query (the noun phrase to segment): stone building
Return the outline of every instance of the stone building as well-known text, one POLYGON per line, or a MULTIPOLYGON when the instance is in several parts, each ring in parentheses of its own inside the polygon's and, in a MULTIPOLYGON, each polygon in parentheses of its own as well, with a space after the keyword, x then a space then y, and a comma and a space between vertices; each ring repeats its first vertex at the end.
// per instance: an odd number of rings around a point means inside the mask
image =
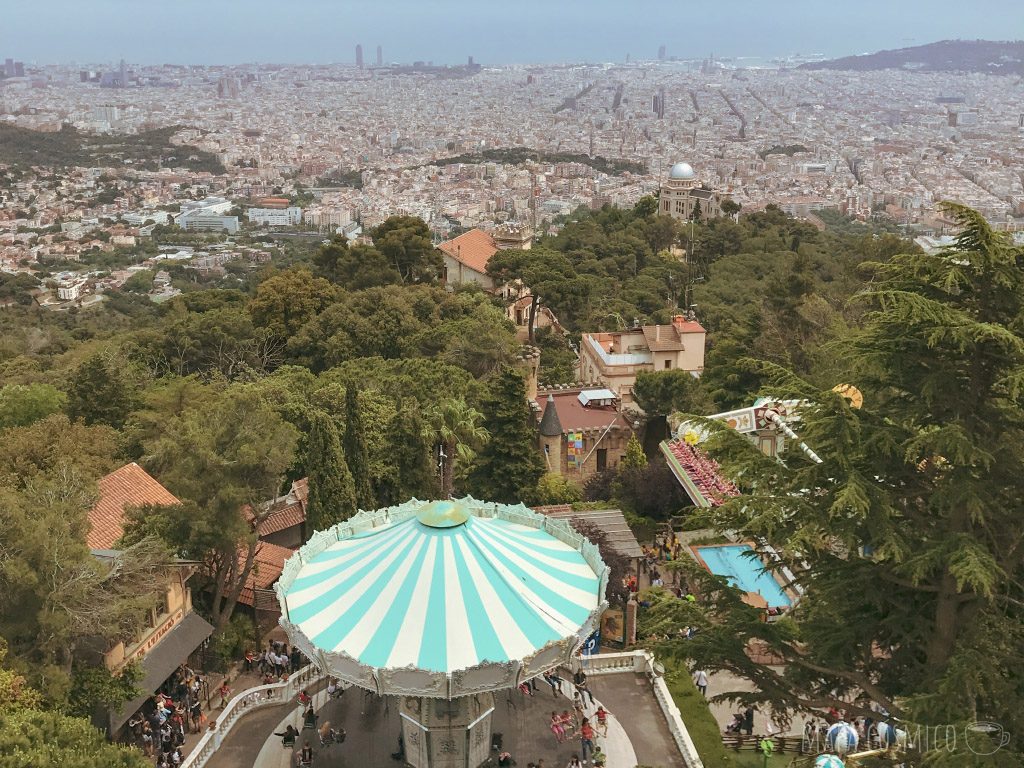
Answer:
MULTIPOLYGON (((112 640, 96 638, 91 659, 116 674, 129 663, 139 663, 143 676, 139 683, 140 695, 124 705, 95 715, 94 723, 114 736, 119 733, 130 716, 146 704, 155 691, 194 653, 213 631, 213 627, 192 610, 191 590, 186 582, 196 569, 196 563, 173 561, 168 563, 161 580, 159 595, 154 605, 147 611, 144 623, 133 638, 112 640)), ((132 462, 98 480, 99 496, 88 516, 89 526, 86 541, 94 557, 112 568, 122 553, 116 548, 124 531, 126 509, 148 505, 170 506, 180 504, 179 500, 137 464, 132 462)))
POLYGON ((615 467, 621 459, 634 428, 629 419, 620 412, 620 402, 611 391, 598 385, 539 390, 532 407, 538 420, 538 442, 548 472, 564 475, 581 483, 594 473, 615 467))
POLYGON ((661 185, 659 210, 661 214, 670 216, 676 219, 688 221, 695 218, 695 209, 700 209, 696 217, 704 220, 720 216, 723 196, 717 192, 706 187, 698 179, 694 170, 688 163, 679 162, 671 168, 668 179, 661 185))

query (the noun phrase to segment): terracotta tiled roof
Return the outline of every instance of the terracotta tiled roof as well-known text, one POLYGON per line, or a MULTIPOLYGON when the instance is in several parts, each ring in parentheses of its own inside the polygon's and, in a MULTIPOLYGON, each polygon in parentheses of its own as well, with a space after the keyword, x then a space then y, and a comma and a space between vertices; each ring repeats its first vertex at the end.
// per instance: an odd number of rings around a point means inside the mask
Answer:
MULTIPOLYGON (((261 506, 269 505, 272 509, 265 519, 259 524, 258 535, 263 537, 303 523, 306 519, 306 501, 308 497, 308 481, 305 477, 292 483, 289 493, 261 506)), ((254 519, 251 507, 246 506, 243 511, 251 524, 254 519)))
POLYGON ((686 320, 679 322, 674 322, 675 327, 679 330, 679 332, 684 334, 689 333, 706 333, 705 329, 699 322, 692 320, 686 320))
POLYGON ((263 537, 303 523, 306 518, 304 507, 297 499, 295 502, 274 510, 259 524, 258 535, 263 537))
POLYGON ((642 330, 648 347, 652 352, 661 351, 675 351, 684 349, 684 345, 681 338, 675 327, 671 325, 643 326, 642 330))
POLYGON ((111 549, 124 532, 125 508, 146 505, 179 505, 179 500, 137 464, 132 462, 99 479, 99 499, 88 514, 90 529, 86 537, 86 544, 93 549, 111 549))
POLYGON ((437 247, 442 251, 471 269, 480 273, 485 273, 489 259, 499 250, 493 238, 487 233, 478 229, 473 229, 451 240, 440 243, 437 247))
MULTIPOLYGON (((254 605, 254 589, 269 589, 281 575, 285 561, 295 553, 293 550, 263 541, 258 544, 253 568, 239 597, 239 601, 248 605, 254 605)), ((246 552, 239 552, 239 568, 244 565, 246 552)))

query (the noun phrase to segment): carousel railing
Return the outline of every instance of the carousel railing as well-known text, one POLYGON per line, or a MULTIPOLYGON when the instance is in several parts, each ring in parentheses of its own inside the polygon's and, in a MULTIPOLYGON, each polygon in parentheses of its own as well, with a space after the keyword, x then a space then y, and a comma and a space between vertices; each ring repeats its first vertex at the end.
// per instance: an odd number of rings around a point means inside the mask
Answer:
POLYGON ((182 768, 202 768, 216 752, 235 724, 246 714, 257 709, 289 703, 300 691, 317 683, 323 676, 314 665, 310 664, 291 674, 286 680, 270 684, 257 686, 244 690, 233 697, 222 712, 215 718, 211 718, 208 728, 196 746, 190 751, 181 764, 182 768))

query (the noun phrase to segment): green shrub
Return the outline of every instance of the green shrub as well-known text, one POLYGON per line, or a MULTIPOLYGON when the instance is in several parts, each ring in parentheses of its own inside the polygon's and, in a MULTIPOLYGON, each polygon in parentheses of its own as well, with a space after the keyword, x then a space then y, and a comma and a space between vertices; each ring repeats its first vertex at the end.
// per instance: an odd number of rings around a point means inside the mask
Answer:
POLYGON ((537 484, 536 495, 537 502, 541 505, 570 504, 581 501, 583 497, 582 489, 578 485, 562 475, 551 473, 547 473, 541 477, 537 484))

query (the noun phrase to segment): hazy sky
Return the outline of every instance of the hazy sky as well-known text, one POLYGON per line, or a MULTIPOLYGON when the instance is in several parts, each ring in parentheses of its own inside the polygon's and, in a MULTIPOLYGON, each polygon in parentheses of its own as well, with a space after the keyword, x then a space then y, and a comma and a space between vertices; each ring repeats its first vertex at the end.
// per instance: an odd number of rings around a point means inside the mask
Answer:
POLYGON ((836 56, 953 38, 1024 39, 1024 0, 610 0, 0 0, 0 56, 40 63, 60 62, 103 63, 123 58, 133 63, 352 62, 355 43, 363 43, 365 61, 373 62, 377 44, 383 45, 385 61, 432 60, 437 63, 463 63, 470 54, 483 64, 576 61, 622 61, 628 52, 635 58, 655 58, 659 44, 666 44, 670 56, 773 56, 801 52, 836 56))

